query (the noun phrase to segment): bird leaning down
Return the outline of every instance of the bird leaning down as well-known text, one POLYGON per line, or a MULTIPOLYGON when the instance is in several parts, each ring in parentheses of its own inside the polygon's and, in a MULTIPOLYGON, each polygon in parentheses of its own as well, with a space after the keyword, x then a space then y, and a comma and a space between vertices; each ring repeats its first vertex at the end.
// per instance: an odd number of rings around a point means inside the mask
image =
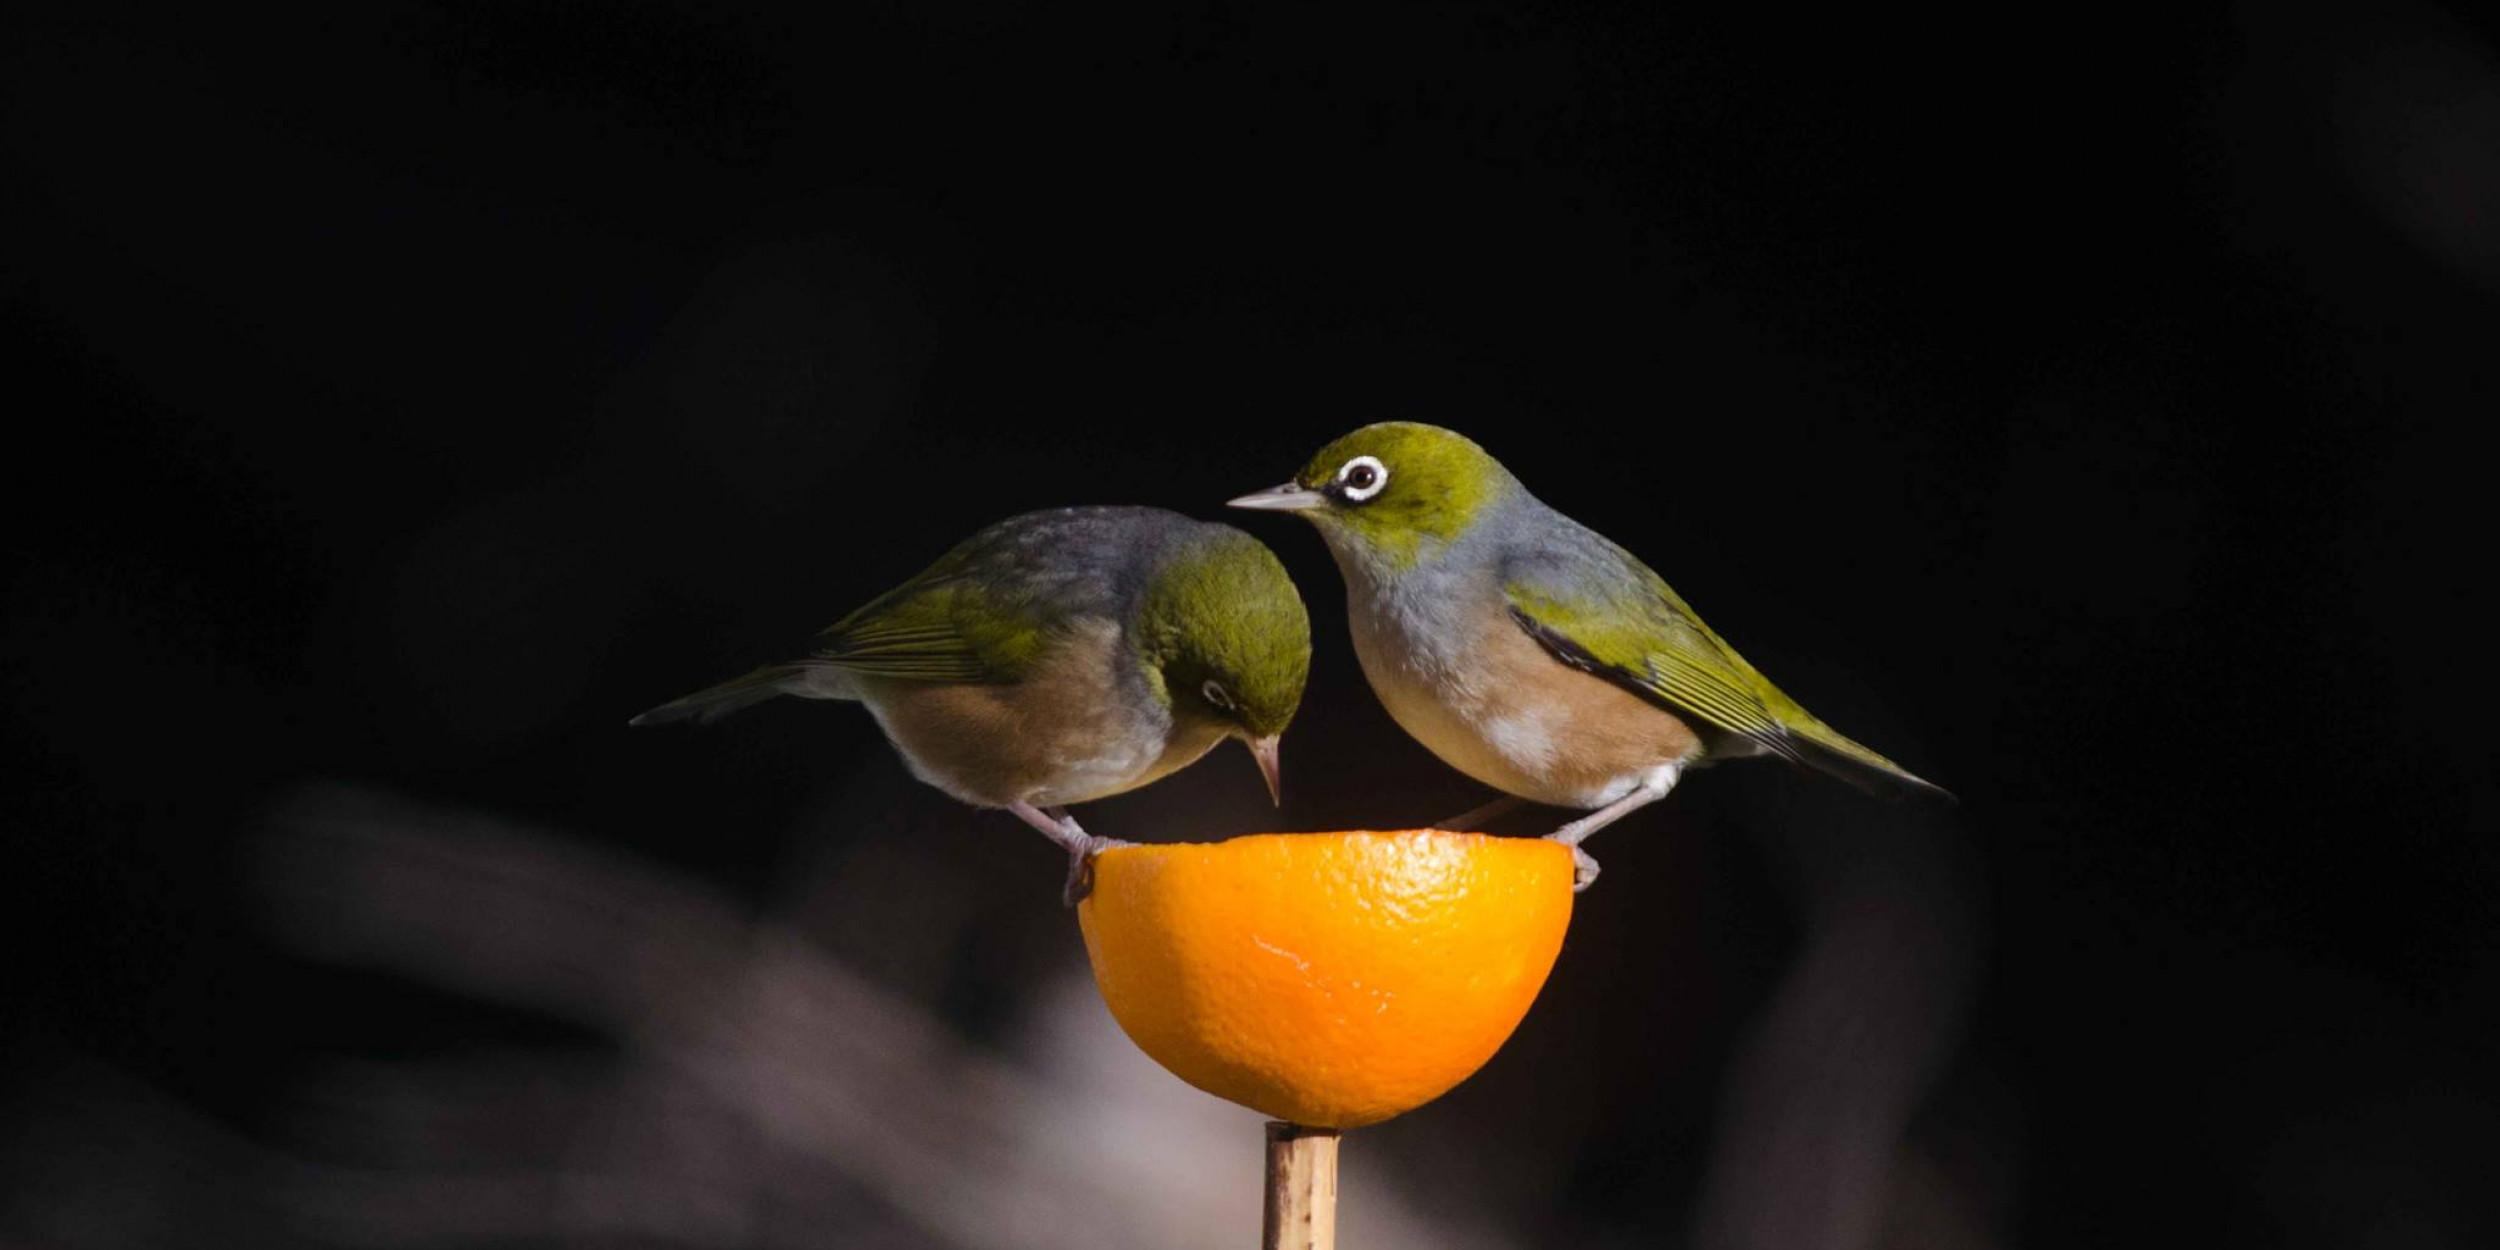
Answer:
POLYGON ((1579 844, 1589 835, 1669 792, 1685 769, 1726 758, 1771 755, 1816 768, 1875 794, 1952 796, 1817 720, 1736 653, 1657 574, 1619 546, 1542 503, 1482 447, 1452 430, 1393 421, 1360 428, 1323 448, 1291 483, 1230 501, 1235 508, 1294 512, 1314 522, 1345 578, 1354 646, 1363 672, 1395 721, 1448 764, 1509 796, 1443 824, 1462 829, 1525 800, 1589 811, 1548 836, 1574 848, 1581 889, 1599 870, 1579 844))
POLYGON ((780 695, 861 702, 919 779, 977 808, 1006 808, 1070 854, 1065 901, 1081 898, 1091 855, 1118 842, 1092 837, 1063 808, 1145 786, 1197 760, 1226 737, 1245 742, 1280 802, 1279 739, 1299 706, 1311 654, 1307 614, 1297 591, 1271 550, 1238 529, 1148 507, 1075 507, 1025 514, 993 524, 952 549, 928 569, 825 629, 806 654, 661 705, 632 719, 633 725, 709 720, 780 695))

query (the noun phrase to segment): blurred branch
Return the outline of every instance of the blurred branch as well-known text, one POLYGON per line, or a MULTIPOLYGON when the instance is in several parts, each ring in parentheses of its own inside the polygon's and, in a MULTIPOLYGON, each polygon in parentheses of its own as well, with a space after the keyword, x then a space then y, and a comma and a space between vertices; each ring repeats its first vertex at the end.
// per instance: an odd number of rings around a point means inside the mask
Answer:
MULTIPOLYGON (((456 991, 564 1016, 625 1040, 628 1052, 612 1115, 588 1117, 556 1175, 500 1182, 422 1172, 306 1173, 294 1200, 331 1237, 355 1244, 413 1244, 469 1238, 628 1232, 705 1243, 826 1243, 821 1231, 770 1234, 766 1212, 809 1208, 811 1195, 845 1179, 944 1244, 985 1247, 1166 1246, 1204 1243, 1210 1228, 1254 1228, 1258 1212, 1256 1119, 1187 1093, 1220 1117, 1172 1118, 1159 1095, 1170 1078, 1146 1075, 1158 1093, 1124 1115, 1106 1116, 1098 1091, 1063 1090, 963 1042, 923 1013, 847 972, 794 930, 759 920, 667 873, 492 819, 427 810, 373 793, 323 786, 299 792, 276 810, 265 875, 287 935, 316 956, 391 970, 456 991), (540 1205, 545 1228, 478 1228, 478 1211, 540 1205)), ((1367 1195, 1349 1229, 1367 1245, 1491 1246, 1482 1232, 1442 1225, 1367 1195)), ((1109 1045, 1126 1048, 1086 989, 1083 1005, 1109 1045)), ((1152 1069, 1136 1056, 1124 1083, 1152 1069)))

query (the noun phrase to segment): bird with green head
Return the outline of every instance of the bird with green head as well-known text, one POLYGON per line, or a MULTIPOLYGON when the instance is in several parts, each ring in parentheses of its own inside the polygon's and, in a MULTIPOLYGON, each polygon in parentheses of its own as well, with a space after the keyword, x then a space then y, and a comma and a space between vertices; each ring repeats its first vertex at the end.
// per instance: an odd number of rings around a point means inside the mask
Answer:
POLYGON ((783 694, 863 703, 917 778, 969 804, 1009 810, 1069 852, 1068 901, 1080 896, 1089 856, 1111 843, 1086 833, 1064 807, 1148 785, 1193 762, 1227 738, 1247 745, 1274 799, 1281 802, 1279 740, 1298 708, 1311 659, 1308 620, 1301 598, 1272 551, 1236 529, 1149 507, 1061 508, 1014 517, 981 530, 911 579, 825 629, 805 654, 654 708, 632 723, 702 722, 783 694))
POLYGON ((1208 525, 1188 542, 1178 543, 1150 570, 1138 618, 1137 639, 1148 680, 1167 699, 1176 716, 1249 743, 1277 799, 1276 744, 1296 712, 1307 680, 1310 652, 1307 611, 1273 553, 1256 540, 1228 526, 1208 525))
POLYGON ((1313 456, 1291 482, 1274 490, 1232 501, 1234 507, 1299 512, 1321 528, 1338 558, 1389 571, 1404 567, 1467 533, 1482 513, 1521 493, 1518 483, 1500 463, 1473 442, 1437 427, 1404 422, 1389 422, 1363 427, 1330 443, 1313 456))
POLYGON ((1457 432, 1415 422, 1363 426, 1327 445, 1287 484, 1230 501, 1237 508, 1293 512, 1315 523, 1346 579, 1354 646, 1366 677, 1398 723, 1446 762, 1511 797, 1448 823, 1470 825, 1522 800, 1588 810, 1550 835, 1575 848, 1583 887, 1596 876, 1596 863, 1578 846, 1589 834, 1668 793, 1685 769, 1729 758, 1770 755, 1818 769, 1876 794, 1946 793, 1816 719, 1729 646, 1656 573, 1622 548, 1537 500, 1492 454, 1457 432))

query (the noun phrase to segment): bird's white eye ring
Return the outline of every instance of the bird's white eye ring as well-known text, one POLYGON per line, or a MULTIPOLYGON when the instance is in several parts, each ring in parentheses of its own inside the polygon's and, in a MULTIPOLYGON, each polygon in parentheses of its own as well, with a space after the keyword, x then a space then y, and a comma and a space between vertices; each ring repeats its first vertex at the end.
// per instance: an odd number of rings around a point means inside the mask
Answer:
POLYGON ((1201 685, 1201 694, 1210 703, 1223 710, 1232 710, 1236 707, 1234 699, 1221 683, 1213 679, 1208 679, 1201 685))
POLYGON ((1368 455, 1354 457, 1341 467, 1335 478, 1345 499, 1350 502, 1359 503, 1367 501, 1378 495, 1388 482, 1389 470, 1378 458, 1368 455))

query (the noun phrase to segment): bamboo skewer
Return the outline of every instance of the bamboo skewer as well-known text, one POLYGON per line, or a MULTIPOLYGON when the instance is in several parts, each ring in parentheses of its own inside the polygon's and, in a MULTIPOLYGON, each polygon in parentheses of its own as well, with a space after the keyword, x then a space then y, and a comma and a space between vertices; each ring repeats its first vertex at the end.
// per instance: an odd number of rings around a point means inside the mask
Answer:
POLYGON ((1266 1196, 1262 1250, 1334 1250, 1338 1171, 1338 1130, 1271 1121, 1266 1124, 1266 1196))

